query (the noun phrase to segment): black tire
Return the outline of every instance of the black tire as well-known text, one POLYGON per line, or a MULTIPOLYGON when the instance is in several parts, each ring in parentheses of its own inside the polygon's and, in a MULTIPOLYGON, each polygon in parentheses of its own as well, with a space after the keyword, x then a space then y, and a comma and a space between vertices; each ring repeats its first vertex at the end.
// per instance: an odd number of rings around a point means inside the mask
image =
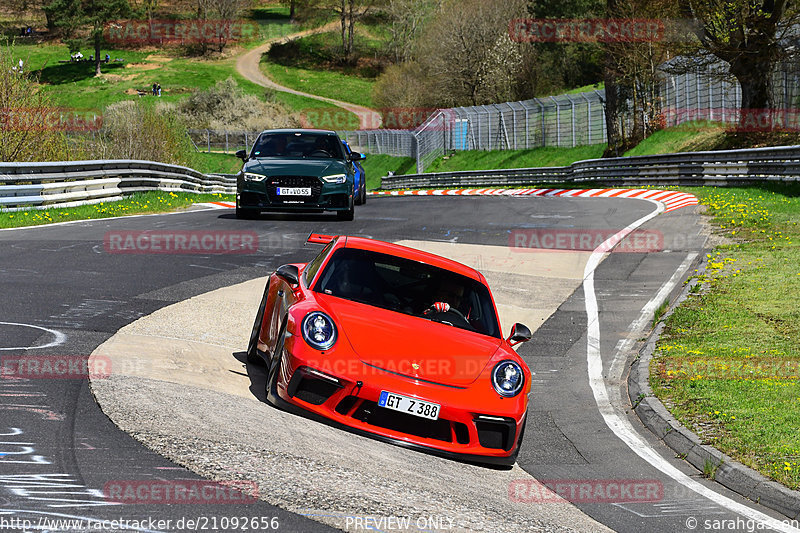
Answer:
POLYGON ((367 204, 366 203, 367 199, 367 195, 366 186, 365 183, 362 187, 361 194, 361 205, 367 204))
POLYGON ((266 363, 264 359, 259 353, 257 347, 257 343, 265 310, 267 298, 267 292, 265 292, 256 315, 255 322, 250 337, 246 353, 248 363, 258 366, 266 366, 266 363))
POLYGON ((251 220, 257 218, 259 213, 256 211, 250 209, 246 209, 240 208, 237 204, 235 212, 236 219, 246 219, 251 220))
POLYGON ((354 214, 355 212, 354 205, 351 204, 349 209, 346 211, 337 211, 337 219, 344 221, 350 221, 354 220, 354 214))
POLYGON ((281 363, 285 338, 286 324, 286 319, 280 329, 274 352, 271 358, 269 370, 265 386, 267 402, 277 407, 278 394, 277 389, 278 373, 281 363))

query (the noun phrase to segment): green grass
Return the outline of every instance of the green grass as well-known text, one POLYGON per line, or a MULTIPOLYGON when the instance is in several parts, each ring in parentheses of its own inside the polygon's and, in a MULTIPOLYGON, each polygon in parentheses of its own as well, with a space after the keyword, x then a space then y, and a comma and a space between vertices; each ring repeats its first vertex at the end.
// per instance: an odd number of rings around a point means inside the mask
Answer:
POLYGON ((270 97, 300 117, 302 124, 315 128, 341 130, 354 130, 359 129, 360 121, 356 114, 330 103, 306 97, 284 92, 269 90, 270 97))
POLYGON ((293 89, 312 94, 372 108, 373 104, 371 93, 373 82, 366 79, 353 77, 348 75, 333 71, 312 70, 276 64, 262 61, 261 68, 265 74, 279 84, 293 89))
POLYGON ((686 189, 697 195, 713 217, 718 231, 731 242, 717 247, 708 258, 708 270, 696 275, 700 287, 668 319, 651 364, 651 383, 656 394, 682 423, 697 433, 705 443, 712 445, 747 465, 794 489, 800 488, 800 368, 800 311, 796 303, 800 288, 800 186, 775 185, 738 189, 686 189))
POLYGON ((720 123, 702 122, 703 123, 693 122, 657 131, 644 140, 635 147, 624 154, 626 156, 651 155, 656 154, 706 150, 713 149, 725 135, 725 126, 720 123))
POLYGON ((376 189, 380 188, 381 182, 381 177, 386 176, 390 170, 398 175, 401 174, 412 173, 416 171, 416 159, 409 157, 399 157, 387 155, 369 154, 365 160, 361 163, 367 177, 366 181, 367 189, 376 189))
POLYGON ((596 145, 580 146, 573 148, 542 147, 525 150, 467 151, 457 151, 446 159, 442 157, 438 158, 426 168, 424 172, 437 172, 471 170, 481 170, 515 168, 565 166, 586 159, 592 159, 601 157, 606 145, 596 145))
POLYGON ((33 209, 14 212, 0 211, 0 228, 8 228, 39 225, 68 221, 104 218, 146 213, 168 212, 188 207, 194 203, 226 200, 230 201, 234 199, 233 195, 215 194, 202 194, 159 192, 137 193, 119 201, 99 203, 92 205, 65 208, 33 209))
MULTIPOLYGON (((244 79, 235 72, 235 59, 215 60, 196 58, 184 58, 169 54, 176 51, 165 50, 154 53, 126 50, 107 50, 111 58, 121 58, 125 62, 102 64, 102 77, 95 77, 93 65, 89 62, 73 63, 59 63, 58 61, 69 57, 68 49, 65 45, 46 44, 42 45, 17 45, 14 53, 24 59, 29 70, 38 71, 41 83, 56 105, 70 108, 103 110, 110 103, 139 98, 135 93, 136 89, 148 90, 155 81, 162 85, 162 101, 175 102, 187 96, 195 90, 212 87, 216 82, 232 76, 246 92, 263 98, 266 89, 244 79)), ((144 98, 153 98, 149 93, 144 98)))
POLYGON ((192 155, 192 160, 191 167, 200 172, 208 174, 211 173, 234 174, 238 172, 242 167, 242 160, 237 158, 233 154, 213 153, 197 152, 192 155))

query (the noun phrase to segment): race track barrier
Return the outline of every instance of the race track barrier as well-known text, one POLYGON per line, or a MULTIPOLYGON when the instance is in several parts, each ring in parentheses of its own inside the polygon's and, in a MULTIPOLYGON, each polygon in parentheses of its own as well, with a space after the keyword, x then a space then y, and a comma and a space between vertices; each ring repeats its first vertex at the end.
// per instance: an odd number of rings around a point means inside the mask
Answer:
POLYGON ((387 190, 421 188, 468 187, 516 187, 550 183, 605 185, 630 188, 645 186, 731 186, 773 181, 798 181, 800 174, 800 146, 785 146, 753 149, 682 153, 585 160, 563 167, 542 167, 495 170, 462 171, 386 176, 381 179, 381 188, 387 190))
POLYGON ((128 194, 155 190, 177 192, 234 194, 236 189, 236 178, 230 175, 207 175, 186 167, 148 161, 132 160, 96 160, 90 161, 30 163, 18 162, 0 162, 0 210, 16 210, 34 207, 65 207, 118 200, 128 194))

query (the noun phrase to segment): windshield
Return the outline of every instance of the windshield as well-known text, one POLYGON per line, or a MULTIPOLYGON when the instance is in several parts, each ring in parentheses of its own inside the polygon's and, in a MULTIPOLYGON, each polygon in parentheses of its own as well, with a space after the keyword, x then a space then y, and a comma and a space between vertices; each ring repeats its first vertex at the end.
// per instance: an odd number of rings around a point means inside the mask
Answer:
POLYGON ((314 288, 318 292, 442 323, 499 338, 500 333, 497 319, 489 292, 486 286, 475 280, 443 269, 415 261, 360 249, 344 248, 336 251, 329 261, 314 288))
POLYGON ((345 159, 342 146, 337 137, 333 134, 289 132, 291 133, 267 133, 261 134, 254 145, 251 156, 252 158, 274 157, 301 158, 345 159))

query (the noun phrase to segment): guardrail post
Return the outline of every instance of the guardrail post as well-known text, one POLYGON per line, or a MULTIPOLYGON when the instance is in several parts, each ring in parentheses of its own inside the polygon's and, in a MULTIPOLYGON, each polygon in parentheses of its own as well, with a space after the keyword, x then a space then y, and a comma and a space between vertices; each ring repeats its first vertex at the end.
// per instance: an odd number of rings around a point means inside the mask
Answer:
POLYGON ((206 130, 207 144, 207 153, 210 153, 210 132, 207 128, 206 130))
POLYGON ((560 116, 560 107, 558 102, 552 96, 548 97, 553 101, 556 107, 556 130, 557 146, 560 147, 561 145, 560 116))

